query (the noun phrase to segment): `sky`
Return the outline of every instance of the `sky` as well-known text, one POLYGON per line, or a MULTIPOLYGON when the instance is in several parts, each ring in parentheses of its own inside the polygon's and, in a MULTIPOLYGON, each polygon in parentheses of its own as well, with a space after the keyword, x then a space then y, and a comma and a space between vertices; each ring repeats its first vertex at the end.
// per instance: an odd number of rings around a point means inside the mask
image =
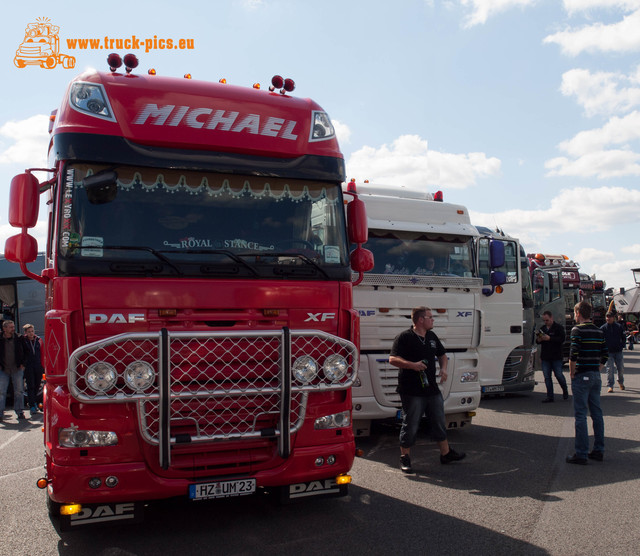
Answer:
MULTIPOLYGON (((564 254, 581 264, 581 271, 606 281, 608 287, 634 287, 632 268, 640 267, 640 0, 322 0, 234 0, 127 2, 113 0, 103 6, 84 7, 76 2, 33 0, 25 4, 13 2, 3 9, 5 31, 0 37, 0 249, 8 236, 18 232, 7 223, 10 178, 28 168, 47 168, 48 116, 60 103, 69 80, 89 67, 107 71, 106 54, 124 49, 71 49, 69 40, 114 38, 186 39, 184 49, 141 48, 133 51, 140 60, 139 72, 154 67, 159 74, 214 81, 225 77, 230 84, 251 86, 256 80, 266 87, 275 73, 295 80, 297 96, 313 98, 331 115, 346 162, 348 179, 443 192, 445 201, 467 206, 474 224, 500 229, 519 239, 528 253, 564 254), (15 67, 14 56, 28 24, 45 17, 60 28, 61 52, 76 57, 75 68, 15 67)), ((46 232, 44 205, 33 233, 44 251, 46 232)))

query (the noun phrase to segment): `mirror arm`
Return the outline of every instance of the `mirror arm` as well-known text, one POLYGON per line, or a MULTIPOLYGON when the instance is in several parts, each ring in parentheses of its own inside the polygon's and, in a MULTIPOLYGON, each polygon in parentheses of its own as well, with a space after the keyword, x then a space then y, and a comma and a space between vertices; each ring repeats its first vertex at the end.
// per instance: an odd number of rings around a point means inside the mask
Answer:
POLYGON ((38 275, 32 272, 27 268, 26 263, 22 262, 20 264, 20 268, 24 275, 45 285, 48 283, 48 279, 40 275, 38 275))

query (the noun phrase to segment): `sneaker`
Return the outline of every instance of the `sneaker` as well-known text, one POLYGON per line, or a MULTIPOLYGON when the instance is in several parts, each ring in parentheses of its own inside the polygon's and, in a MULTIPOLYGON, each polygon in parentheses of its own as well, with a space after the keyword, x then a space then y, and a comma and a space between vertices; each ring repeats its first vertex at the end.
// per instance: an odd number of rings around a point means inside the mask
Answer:
POLYGON ((613 393, 613 387, 609 387, 607 391, 609 393, 613 393))
POLYGON ((593 450, 595 451, 591 451, 588 455, 588 458, 591 459, 598 461, 603 461, 604 457, 604 456, 603 452, 593 450))
POLYGON ((566 400, 570 397, 569 396, 568 390, 564 390, 563 393, 563 399, 566 400))
POLYGON ((411 473, 412 469, 410 457, 407 453, 406 455, 401 455, 400 460, 400 467, 403 473, 411 473))
POLYGON ((566 458, 566 462, 568 463, 582 465, 586 465, 589 463, 588 462, 587 458, 583 458, 579 457, 575 454, 572 456, 570 456, 566 458))
POLYGON ((26 418, 24 414, 24 413, 20 412, 22 413, 17 413, 17 419, 20 420, 25 420, 26 418))
POLYGON ((625 387, 623 383, 619 382, 618 383, 620 388, 623 392, 625 389, 625 387))
POLYGON ((30 407, 30 412, 31 414, 35 414, 38 413, 38 409, 36 405, 34 405, 30 407))
POLYGON ((466 457, 466 453, 458 453, 454 450, 450 448, 449 452, 445 455, 441 455, 440 458, 441 464, 447 464, 456 461, 460 461, 466 457))
POLYGON ((546 398, 542 400, 542 403, 550 403, 554 402, 554 399, 552 398, 546 398))

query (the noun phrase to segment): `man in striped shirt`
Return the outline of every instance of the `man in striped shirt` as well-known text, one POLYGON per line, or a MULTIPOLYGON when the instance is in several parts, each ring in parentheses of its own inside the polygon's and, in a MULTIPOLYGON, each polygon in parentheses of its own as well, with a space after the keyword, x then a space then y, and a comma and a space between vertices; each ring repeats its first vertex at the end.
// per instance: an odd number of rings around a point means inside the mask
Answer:
POLYGON ((583 301, 575 305, 574 309, 575 319, 578 324, 571 330, 571 343, 569 361, 570 374, 572 381, 572 387, 575 421, 575 454, 566 458, 567 463, 586 465, 589 458, 598 461, 602 461, 604 454, 604 422, 602 410, 600 404, 600 394, 602 383, 601 372, 608 358, 607 347, 603 332, 591 322, 592 306, 588 303, 583 301), (587 421, 587 411, 591 414, 594 432, 594 442, 593 449, 589 453, 589 437, 587 421))

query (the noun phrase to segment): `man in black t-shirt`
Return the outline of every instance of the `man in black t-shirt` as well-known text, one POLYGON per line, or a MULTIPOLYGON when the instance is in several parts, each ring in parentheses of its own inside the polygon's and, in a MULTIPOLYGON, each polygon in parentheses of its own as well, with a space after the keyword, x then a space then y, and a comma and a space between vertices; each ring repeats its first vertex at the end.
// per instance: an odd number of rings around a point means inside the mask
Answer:
POLYGON ((438 444, 441 453, 440 462, 444 464, 463 459, 465 454, 456 452, 450 448, 447 440, 443 398, 436 380, 436 357, 440 366, 440 377, 443 382, 447 380, 447 365, 448 361, 444 348, 437 336, 432 330, 434 323, 431 310, 425 306, 412 309, 412 327, 398 335, 394 340, 389 359, 390 364, 399 368, 397 391, 401 397, 403 412, 403 421, 400 433, 400 467, 403 472, 408 473, 412 471, 410 456, 410 449, 415 443, 420 422, 424 414, 428 419, 432 435, 438 444))

